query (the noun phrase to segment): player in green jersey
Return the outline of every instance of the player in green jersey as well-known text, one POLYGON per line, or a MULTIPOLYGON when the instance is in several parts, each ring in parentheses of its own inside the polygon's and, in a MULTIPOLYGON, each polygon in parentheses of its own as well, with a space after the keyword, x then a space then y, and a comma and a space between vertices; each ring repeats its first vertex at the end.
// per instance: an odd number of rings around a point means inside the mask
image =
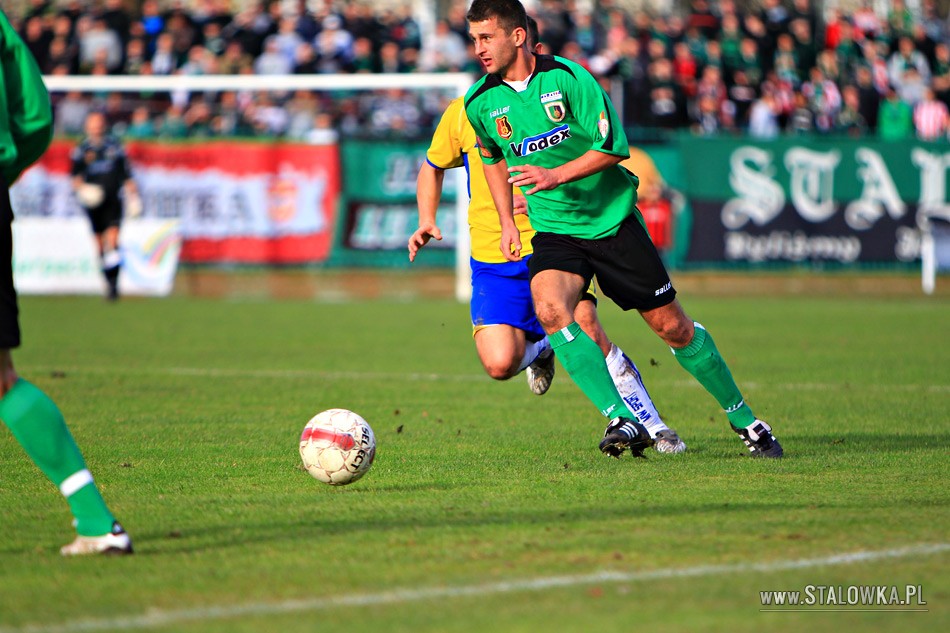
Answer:
POLYGON ((20 345, 17 298, 13 280, 11 224, 13 217, 8 188, 25 169, 42 155, 50 143, 52 131, 52 115, 49 96, 36 63, 29 50, 10 25, 4 13, 0 10, 0 188, 0 336, 0 417, 34 462, 59 489, 66 499, 73 514, 78 535, 76 540, 60 549, 63 555, 75 555, 109 553, 132 554, 132 542, 105 504, 57 406, 44 392, 17 375, 10 350, 20 345))
MULTIPOLYGON (((538 395, 547 392, 554 374, 554 355, 544 331, 536 317, 530 291, 530 244, 534 231, 526 214, 520 212, 515 219, 521 234, 523 261, 507 262, 498 248, 501 229, 488 187, 483 174, 474 132, 465 115, 460 97, 451 101, 440 120, 418 175, 417 192, 420 226, 408 240, 409 257, 412 262, 429 240, 442 238, 436 216, 446 169, 465 167, 470 198, 468 213, 471 243, 472 297, 470 305, 476 351, 485 371, 496 380, 506 380, 525 370, 531 390, 538 395)), ((636 364, 615 344, 610 341, 598 318, 592 293, 579 302, 575 314, 576 320, 601 349, 612 379, 631 413, 649 432, 658 453, 679 453, 686 450, 686 443, 662 421, 643 382, 636 364)), ((528 46, 535 49, 538 38, 537 23, 528 18, 528 46)), ((519 207, 524 210, 524 198, 518 195, 519 207)))
POLYGON ((477 136, 485 174, 502 226, 501 251, 507 261, 520 261, 522 244, 513 217, 512 186, 519 186, 526 194, 529 216, 537 233, 533 240, 534 253, 530 261, 531 289, 537 315, 563 367, 609 421, 600 449, 615 458, 628 449, 637 456, 651 443, 648 433, 639 423, 626 417, 625 407, 600 358, 600 350, 573 319, 574 310, 584 289, 595 274, 602 292, 624 310, 637 309, 652 330, 670 346, 679 363, 714 396, 754 457, 780 457, 783 451, 767 423, 757 418, 744 400, 710 334, 683 312, 666 270, 648 234, 636 206, 637 177, 618 165, 630 153, 622 127, 608 96, 586 69, 565 58, 531 54, 525 45, 526 12, 518 0, 475 0, 468 11, 469 30, 477 55, 488 73, 465 94, 465 110, 477 136))

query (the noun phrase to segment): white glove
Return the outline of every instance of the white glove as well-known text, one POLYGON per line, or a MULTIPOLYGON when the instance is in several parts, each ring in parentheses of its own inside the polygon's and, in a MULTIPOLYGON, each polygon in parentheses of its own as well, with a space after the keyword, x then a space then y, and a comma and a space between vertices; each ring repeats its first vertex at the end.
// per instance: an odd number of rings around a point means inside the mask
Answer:
POLYGON ((124 203, 124 213, 126 217, 133 218, 137 218, 141 216, 143 212, 143 203, 141 197, 137 194, 130 195, 126 195, 124 203))
POLYGON ((77 200, 82 207, 89 208, 95 208, 102 204, 105 193, 103 187, 99 185, 91 183, 84 183, 76 188, 75 193, 77 200))

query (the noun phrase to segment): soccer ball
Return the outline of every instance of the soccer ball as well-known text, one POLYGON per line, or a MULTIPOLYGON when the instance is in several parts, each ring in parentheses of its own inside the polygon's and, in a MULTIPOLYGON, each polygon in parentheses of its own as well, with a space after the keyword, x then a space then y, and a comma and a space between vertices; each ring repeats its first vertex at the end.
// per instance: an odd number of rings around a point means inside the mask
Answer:
POLYGON ((369 424, 359 415, 346 409, 329 409, 316 415, 306 424, 300 439, 299 451, 304 467, 314 478, 331 485, 345 485, 360 479, 370 468, 375 456, 375 436, 369 424))

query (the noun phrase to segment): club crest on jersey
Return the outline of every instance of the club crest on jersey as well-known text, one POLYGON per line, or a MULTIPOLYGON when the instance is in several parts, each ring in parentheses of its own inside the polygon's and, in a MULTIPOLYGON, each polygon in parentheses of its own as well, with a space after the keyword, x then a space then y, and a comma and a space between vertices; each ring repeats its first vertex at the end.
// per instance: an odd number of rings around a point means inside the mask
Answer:
POLYGON ((609 133, 610 129, 610 124, 605 112, 603 110, 599 116, 598 122, 597 124, 599 133, 603 139, 606 139, 609 133))
POLYGON ((542 134, 523 139, 520 144, 516 143, 510 143, 510 147, 512 151, 516 156, 521 157, 550 148, 571 137, 569 125, 563 125, 550 130, 542 134))
POLYGON ((566 109, 563 101, 552 102, 544 104, 545 113, 552 122, 557 123, 563 121, 566 115, 566 109))
POLYGON ((513 131, 507 115, 495 119, 496 127, 499 136, 507 140, 512 136, 513 131))
POLYGON ((490 150, 484 146, 484 145, 478 137, 476 137, 476 146, 479 150, 480 155, 484 158, 492 158, 492 154, 490 150))

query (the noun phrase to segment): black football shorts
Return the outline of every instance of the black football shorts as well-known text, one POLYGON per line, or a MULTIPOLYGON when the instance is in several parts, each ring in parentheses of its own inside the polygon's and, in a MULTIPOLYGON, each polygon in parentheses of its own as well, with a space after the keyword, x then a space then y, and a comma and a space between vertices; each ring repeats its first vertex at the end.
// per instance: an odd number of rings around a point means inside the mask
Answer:
POLYGON ((8 190, 5 181, 0 177, 0 232, 0 349, 12 349, 19 346, 21 334, 18 322, 18 313, 17 296, 14 285, 12 263, 12 236, 11 221, 13 217, 8 190))
POLYGON ((615 236, 599 239, 586 239, 552 233, 538 232, 532 241, 534 251, 529 264, 532 278, 543 270, 560 270, 580 275, 588 285, 595 275, 600 291, 624 310, 649 310, 667 305, 675 299, 676 294, 661 258, 647 232, 633 213, 621 224, 615 236))

